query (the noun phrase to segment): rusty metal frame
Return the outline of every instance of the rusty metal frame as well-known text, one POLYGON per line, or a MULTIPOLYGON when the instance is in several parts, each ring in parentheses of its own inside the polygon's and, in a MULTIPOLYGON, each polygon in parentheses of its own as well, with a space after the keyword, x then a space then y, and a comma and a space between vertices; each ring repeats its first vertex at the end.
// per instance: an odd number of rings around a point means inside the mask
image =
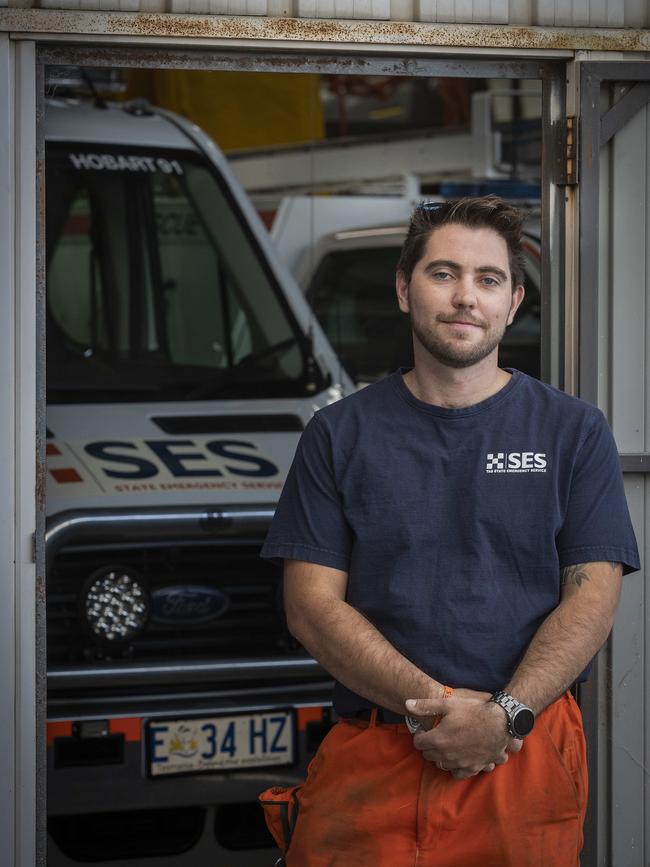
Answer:
POLYGON ((152 48, 44 42, 37 44, 37 62, 41 65, 72 65, 199 70, 366 75, 524 79, 540 79, 542 83, 543 142, 542 147, 542 257, 541 267, 542 299, 542 329, 541 370, 543 379, 559 387, 563 385, 563 341, 559 338, 563 328, 564 224, 564 195, 555 170, 557 155, 557 126, 563 122, 565 111, 565 80, 564 63, 559 60, 503 58, 460 58, 452 53, 431 55, 423 45, 420 54, 376 54, 361 46, 353 45, 335 49, 311 49, 307 47, 282 51, 264 49, 262 44, 253 50, 214 48, 152 48))
MULTIPOLYGON (((37 687, 36 714, 36 732, 46 732, 46 590, 45 517, 46 453, 46 362, 45 358, 46 324, 45 279, 46 264, 45 241, 45 154, 44 139, 39 133, 44 120, 44 67, 37 62, 35 71, 36 135, 36 209, 37 213, 35 262, 36 280, 35 305, 35 338, 37 354, 35 366, 36 378, 35 386, 36 408, 36 497, 37 503, 34 548, 36 599, 35 616, 35 662, 37 687)), ((46 864, 46 799, 47 755, 45 738, 36 738, 36 821, 35 862, 38 867, 46 864)))
POLYGON ((565 186, 557 171, 559 130, 564 126, 566 115, 566 77, 564 65, 554 64, 545 70, 546 77, 542 79, 542 165, 541 198, 541 379, 559 388, 564 388, 564 333, 565 219, 566 207, 565 186))
POLYGON ((492 78, 545 79, 557 68, 557 61, 488 58, 484 60, 440 55, 429 56, 423 46, 421 56, 400 53, 376 55, 365 51, 363 46, 350 46, 344 50, 310 50, 304 47, 299 50, 274 51, 264 50, 263 45, 255 50, 227 49, 143 48, 42 43, 37 46, 37 61, 44 65, 71 65, 194 70, 337 74, 346 75, 377 75, 443 77, 487 77, 492 78))

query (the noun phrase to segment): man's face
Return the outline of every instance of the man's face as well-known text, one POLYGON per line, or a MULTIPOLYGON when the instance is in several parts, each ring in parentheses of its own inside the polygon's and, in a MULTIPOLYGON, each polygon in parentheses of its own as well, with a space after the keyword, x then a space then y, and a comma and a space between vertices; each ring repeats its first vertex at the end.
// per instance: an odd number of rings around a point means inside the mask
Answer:
POLYGON ((512 291, 507 244, 497 232, 488 228, 470 228, 455 224, 448 224, 433 231, 407 286, 401 274, 397 278, 397 291, 400 309, 409 313, 415 340, 438 361, 450 367, 462 368, 474 365, 495 352, 524 295, 523 286, 512 291))

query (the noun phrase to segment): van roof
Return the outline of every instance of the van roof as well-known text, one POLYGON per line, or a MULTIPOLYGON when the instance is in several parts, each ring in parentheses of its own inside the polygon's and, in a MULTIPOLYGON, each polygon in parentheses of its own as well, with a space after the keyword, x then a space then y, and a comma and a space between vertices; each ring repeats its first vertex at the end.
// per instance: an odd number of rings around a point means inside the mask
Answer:
POLYGON ((50 99, 46 101, 45 122, 45 138, 49 141, 71 141, 110 145, 153 146, 163 148, 181 148, 187 150, 197 150, 190 139, 165 117, 154 113, 135 113, 124 108, 129 104, 107 103, 107 108, 99 108, 89 101, 73 99, 50 99))

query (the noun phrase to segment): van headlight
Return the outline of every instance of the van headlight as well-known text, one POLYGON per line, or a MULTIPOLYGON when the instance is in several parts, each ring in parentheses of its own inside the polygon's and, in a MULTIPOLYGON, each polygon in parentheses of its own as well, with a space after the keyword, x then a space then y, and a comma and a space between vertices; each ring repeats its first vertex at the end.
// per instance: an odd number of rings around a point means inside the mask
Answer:
POLYGON ((91 631, 99 638, 109 642, 118 642, 132 639, 145 627, 149 614, 149 595, 142 579, 131 570, 115 567, 94 573, 87 582, 82 602, 86 621, 91 631))

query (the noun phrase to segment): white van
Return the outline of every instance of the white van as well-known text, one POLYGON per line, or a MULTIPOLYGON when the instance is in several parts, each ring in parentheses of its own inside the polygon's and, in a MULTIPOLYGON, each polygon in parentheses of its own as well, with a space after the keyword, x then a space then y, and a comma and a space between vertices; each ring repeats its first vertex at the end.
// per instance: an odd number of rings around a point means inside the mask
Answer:
POLYGON ((279 570, 257 556, 301 432, 315 410, 353 389, 291 276, 274 254, 268 235, 215 144, 192 123, 144 104, 116 105, 52 99, 46 112, 47 287, 47 511, 48 793, 49 867, 84 863, 251 866, 272 861, 256 797, 271 779, 290 782, 303 776, 305 762, 329 726, 330 679, 289 634, 283 616, 279 570))

